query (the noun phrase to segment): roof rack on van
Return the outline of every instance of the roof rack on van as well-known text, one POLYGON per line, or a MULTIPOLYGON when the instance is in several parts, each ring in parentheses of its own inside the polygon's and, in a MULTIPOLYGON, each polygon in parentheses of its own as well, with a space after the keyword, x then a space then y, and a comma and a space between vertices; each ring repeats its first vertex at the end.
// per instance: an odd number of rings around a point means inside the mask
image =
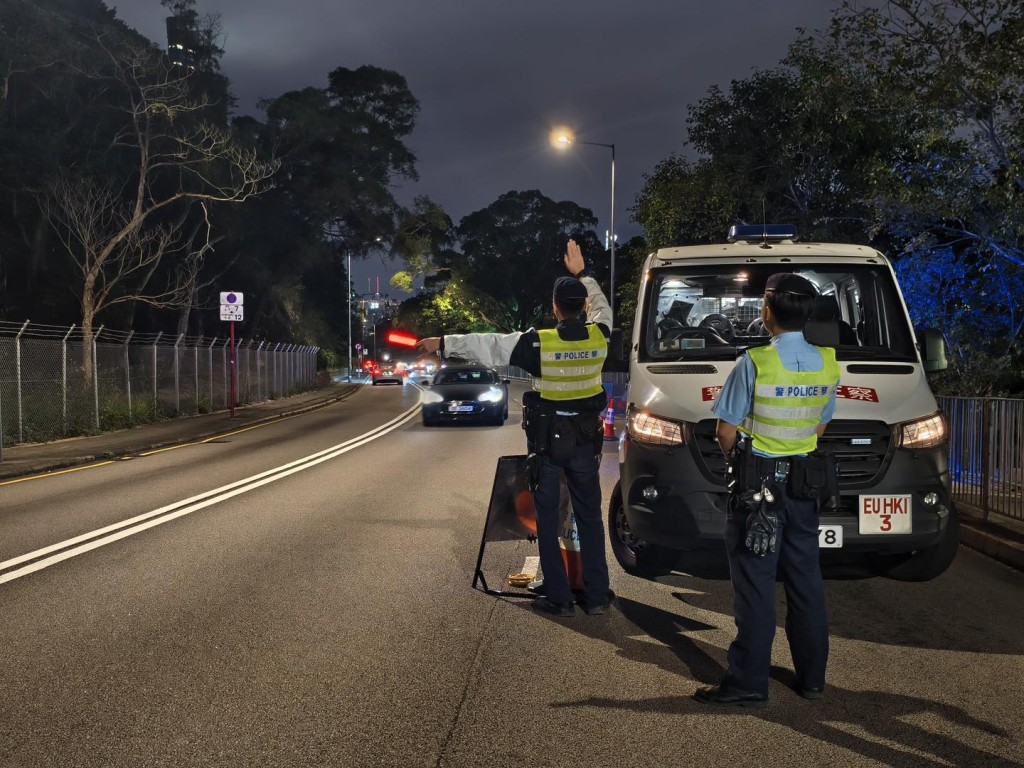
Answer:
POLYGON ((751 242, 756 241, 767 242, 795 241, 797 234, 796 227, 791 225, 763 224, 761 225, 734 225, 730 227, 727 240, 731 243, 741 241, 751 242))

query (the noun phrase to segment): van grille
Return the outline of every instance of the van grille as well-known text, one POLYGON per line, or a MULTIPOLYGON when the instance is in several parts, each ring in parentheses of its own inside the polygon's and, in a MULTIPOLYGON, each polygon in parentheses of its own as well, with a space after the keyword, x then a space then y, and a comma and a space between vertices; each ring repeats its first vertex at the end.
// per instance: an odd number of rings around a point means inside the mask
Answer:
POLYGON ((685 374, 715 374, 719 371, 716 366, 709 364, 676 364, 672 365, 652 365, 647 368, 648 372, 652 374, 666 374, 670 375, 685 374))
MULTIPOLYGON (((865 422, 833 419, 821 441, 821 445, 831 448, 839 463, 840 488, 845 489, 861 488, 872 485, 885 468, 891 443, 891 428, 883 422, 865 422)), ((691 449, 700 470, 707 479, 725 485, 725 462, 716 439, 716 419, 705 419, 693 426, 691 437, 691 449)))

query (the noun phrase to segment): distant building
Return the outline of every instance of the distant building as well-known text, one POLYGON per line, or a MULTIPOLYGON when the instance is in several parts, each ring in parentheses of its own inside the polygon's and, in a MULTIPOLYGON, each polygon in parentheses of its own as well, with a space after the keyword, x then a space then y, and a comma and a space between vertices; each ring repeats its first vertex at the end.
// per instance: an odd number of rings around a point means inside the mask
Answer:
POLYGON ((167 55, 172 65, 184 67, 189 71, 195 70, 196 56, 195 45, 196 33, 193 16, 184 14, 166 17, 167 43, 167 55))

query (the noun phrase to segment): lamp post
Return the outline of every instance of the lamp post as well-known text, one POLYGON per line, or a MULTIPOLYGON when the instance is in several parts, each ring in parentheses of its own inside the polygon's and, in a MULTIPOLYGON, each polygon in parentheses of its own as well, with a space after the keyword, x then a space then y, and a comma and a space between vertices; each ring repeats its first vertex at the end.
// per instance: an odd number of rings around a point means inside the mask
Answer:
POLYGON ((603 147, 610 149, 611 153, 611 203, 609 229, 608 235, 610 256, 610 288, 609 303, 614 325, 615 285, 615 251, 616 247, 615 224, 615 144, 610 144, 576 140, 572 132, 565 129, 559 129, 552 134, 551 141, 554 146, 558 148, 566 149, 573 144, 578 144, 603 147))
POLYGON ((351 269, 351 251, 347 250, 347 270, 346 275, 347 287, 348 325, 347 370, 348 374, 347 379, 350 384, 352 380, 352 349, 352 292, 351 269))

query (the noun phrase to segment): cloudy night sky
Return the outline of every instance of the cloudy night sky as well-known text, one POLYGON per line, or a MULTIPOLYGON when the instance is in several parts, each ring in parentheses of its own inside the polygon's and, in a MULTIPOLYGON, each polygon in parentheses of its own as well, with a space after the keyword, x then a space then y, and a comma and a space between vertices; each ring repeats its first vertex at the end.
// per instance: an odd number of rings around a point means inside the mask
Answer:
MULTIPOLYGON (((604 147, 578 146, 564 153, 550 147, 547 136, 555 124, 574 128, 579 140, 616 145, 615 223, 620 243, 640 232, 628 213, 647 173, 672 152, 684 153, 687 105, 697 102, 714 83, 723 86, 778 63, 799 27, 824 30, 837 3, 832 0, 720 0, 711 3, 680 0, 566 0, 499 3, 468 0, 199 0, 199 12, 220 14, 225 35, 223 69, 239 102, 238 111, 261 117, 256 101, 308 86, 324 87, 328 71, 341 66, 353 69, 366 64, 394 70, 406 78, 422 109, 408 143, 418 159, 419 182, 402 187, 398 197, 405 202, 422 193, 442 205, 455 222, 509 191, 535 189, 556 200, 570 200, 591 209, 599 219, 598 232, 608 229, 611 198, 611 152, 604 147)), ((155 42, 165 45, 164 9, 157 0, 108 0, 120 18, 155 42)), ((356 288, 364 292, 376 276, 387 293, 386 280, 399 266, 376 259, 353 268, 356 288)))

